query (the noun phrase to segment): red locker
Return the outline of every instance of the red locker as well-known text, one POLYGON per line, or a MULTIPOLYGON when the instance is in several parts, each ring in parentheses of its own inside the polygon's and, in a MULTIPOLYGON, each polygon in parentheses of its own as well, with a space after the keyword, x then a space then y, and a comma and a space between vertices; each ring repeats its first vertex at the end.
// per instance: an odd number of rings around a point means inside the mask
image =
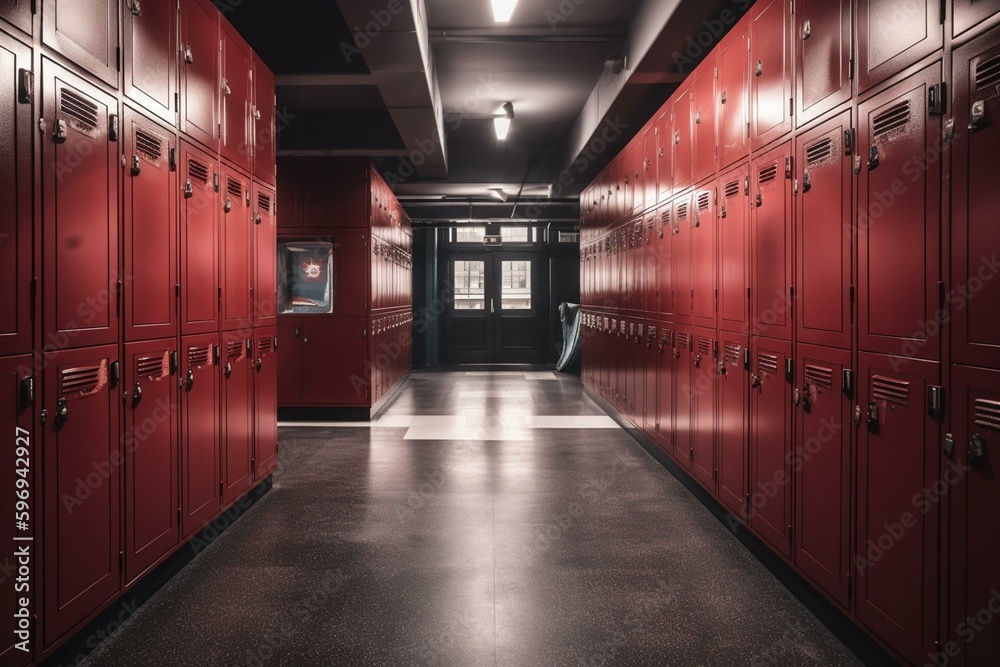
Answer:
POLYGON ((856 617, 908 660, 922 665, 928 654, 935 652, 938 614, 940 497, 934 490, 940 478, 940 425, 942 397, 939 383, 940 367, 934 362, 860 352, 859 357, 859 402, 862 413, 858 446, 857 483, 857 526, 855 572, 857 578, 856 617))
POLYGON ((654 121, 650 121, 643 133, 643 155, 642 168, 644 173, 643 178, 644 211, 650 209, 658 205, 658 169, 656 126, 654 121))
POLYGON ((720 200, 718 231, 719 292, 718 303, 719 328, 726 331, 747 333, 749 329, 749 301, 748 297, 749 279, 750 218, 749 197, 750 188, 748 166, 743 164, 720 176, 717 186, 720 200))
POLYGON ((303 403, 307 405, 368 405, 368 389, 365 363, 368 358, 366 331, 369 322, 366 317, 350 318, 308 318, 304 320, 303 341, 303 368, 323 368, 328 370, 324 374, 304 373, 303 403))
POLYGON ((754 159, 751 171, 751 322, 753 335, 791 340, 793 329, 793 299, 792 286, 793 274, 792 185, 791 143, 785 143, 754 159))
POLYGON ((799 344, 796 364, 797 384, 792 394, 797 408, 797 419, 795 449, 795 564, 809 579, 845 609, 849 609, 851 570, 851 548, 853 463, 851 413, 853 405, 854 376, 851 367, 851 351, 799 344))
POLYGON ((180 18, 180 130, 210 148, 219 148, 221 60, 219 50, 220 36, 220 14, 211 0, 182 0, 180 18))
POLYGON ((750 500, 749 511, 751 528, 777 552, 787 558, 791 558, 791 534, 792 472, 791 468, 792 436, 792 384, 795 375, 788 373, 789 365, 793 360, 791 342, 759 338, 752 340, 753 363, 750 387, 750 500))
POLYGON ((303 318, 291 318, 283 316, 279 321, 277 329, 278 347, 278 364, 277 399, 279 405, 301 405, 303 401, 302 389, 303 385, 303 360, 302 356, 303 348, 303 318))
POLYGON ((660 220, 656 211, 646 215, 644 221, 644 241, 643 258, 641 268, 643 283, 645 311, 654 315, 659 312, 659 270, 665 259, 660 254, 662 249, 660 220))
POLYGON ((657 409, 656 422, 657 436, 656 440, 659 447, 668 454, 673 454, 674 440, 674 377, 676 368, 675 341, 673 325, 661 324, 659 334, 659 341, 658 350, 657 409))
POLYGON ((1000 368, 1000 336, 997 332, 997 304, 1000 300, 1000 281, 996 280, 1000 242, 995 223, 1000 204, 1000 192, 992 178, 996 149, 1000 142, 1000 129, 992 119, 1000 117, 1000 100, 996 95, 996 87, 1000 82, 1000 30, 994 30, 954 53, 955 121, 958 128, 952 150, 952 291, 948 298, 953 323, 953 362, 1000 368))
POLYGON ((175 125, 177 116, 176 97, 178 90, 177 8, 175 3, 160 1, 133 6, 142 8, 138 11, 128 11, 129 2, 123 12, 124 26, 124 92, 127 97, 166 122, 175 125))
POLYGON ((749 457, 749 386, 750 354, 748 348, 748 336, 744 333, 722 332, 718 333, 720 353, 718 387, 718 498, 731 513, 743 520, 747 519, 747 488, 749 457))
POLYGON ((31 280, 33 275, 32 158, 32 135, 34 124, 32 104, 22 103, 17 93, 19 70, 31 68, 31 51, 5 35, 0 34, 0 105, 5 122, 0 125, 0 239, 0 282, 5 286, 0 295, 0 356, 29 352, 32 347, 31 298, 31 280))
MULTIPOLYGON (((254 326, 270 326, 276 324, 277 300, 277 280, 276 276, 277 244, 277 218, 274 189, 254 180, 251 203, 254 212, 253 245, 253 258, 254 322, 254 326)), ((350 260, 362 264, 367 253, 360 250, 350 260)), ((348 288, 352 285, 365 285, 364 279, 357 283, 338 282, 338 289, 348 288)), ((335 251, 335 256, 339 258, 340 254, 335 251)))
POLYGON ((691 208, 692 196, 688 194, 676 198, 673 203, 671 250, 671 262, 670 279, 674 319, 679 323, 690 323, 693 315, 693 226, 694 214, 691 208))
POLYGON ((655 125, 657 188, 657 203, 663 203, 670 199, 673 193, 673 153, 672 106, 670 100, 660 109, 660 115, 656 118, 655 125))
POLYGON ((716 490, 717 463, 715 449, 715 422, 718 367, 718 344, 714 331, 696 327, 694 341, 695 348, 692 363, 693 384, 690 390, 692 394, 692 421, 691 458, 693 477, 714 494, 716 490))
MULTIPOLYGON (((368 175, 367 159, 345 160, 334 160, 311 158, 283 158, 281 162, 282 183, 294 181, 298 182, 300 199, 296 211, 301 218, 301 227, 367 227, 369 218, 368 175)), ((294 226, 293 221, 283 219, 282 226, 294 226)))
POLYGON ((691 229, 692 287, 693 292, 692 303, 694 321, 696 325, 715 329, 717 322, 717 297, 718 293, 717 274, 717 197, 716 180, 712 179, 694 192, 695 209, 691 229))
POLYGON ((673 396, 673 449, 672 454, 677 462, 686 470, 691 471, 695 431, 694 411, 695 403, 695 388, 696 376, 694 372, 694 336, 690 327, 676 327, 675 331, 672 398, 673 396))
POLYGON ((222 365, 222 416, 221 461, 222 503, 224 507, 233 503, 246 491, 250 489, 254 478, 253 461, 254 356, 253 341, 247 330, 223 334, 222 365))
POLYGON ((119 19, 119 3, 114 0, 44 0, 42 18, 42 40, 44 44, 83 68, 111 87, 118 89, 119 19))
POLYGON ((224 331, 250 328, 252 320, 252 275, 251 268, 253 231, 255 227, 251 212, 252 189, 250 179, 224 163, 221 167, 221 196, 222 200, 221 229, 221 251, 220 274, 222 287, 221 312, 221 326, 224 331))
POLYGON ((675 193, 690 187, 694 184, 693 172, 694 154, 693 133, 694 119, 692 95, 691 88, 685 83, 671 98, 672 109, 671 115, 672 167, 672 186, 675 193))
POLYGON ((970 667, 990 665, 1000 653, 1000 629, 993 623, 972 625, 967 619, 974 618, 984 609, 995 608, 1000 583, 994 557, 1000 547, 1000 524, 996 510, 1000 503, 1000 485, 997 475, 1000 434, 1000 372, 953 365, 951 373, 954 396, 952 404, 953 455, 945 463, 944 480, 956 483, 951 493, 951 579, 950 615, 946 626, 954 633, 946 638, 960 648, 961 654, 956 662, 970 667), (975 625, 983 629, 972 636, 975 625))
POLYGON ((173 132, 126 107, 124 117, 124 137, 128 166, 125 172, 124 223, 123 238, 126 281, 124 287, 124 324, 125 340, 130 341, 176 336, 177 332, 178 232, 176 174, 171 161, 176 158, 173 132))
MULTIPOLYGON (((0 485, 9 492, 9 500, 4 504, 0 518, 3 522, 3 546, 0 550, 0 562, 19 567, 18 550, 27 544, 37 555, 36 548, 24 541, 36 536, 34 508, 40 506, 36 495, 29 489, 35 484, 34 471, 28 464, 38 460, 38 440, 34 431, 33 408, 35 384, 28 374, 32 366, 31 356, 0 358, 0 427, 9 439, 0 467, 0 485), (26 521, 28 525, 25 530, 19 530, 16 521, 26 521), (24 502, 29 509, 18 508, 18 502, 24 502)), ((17 576, 5 576, 0 584, 0 613, 7 628, 22 630, 20 619, 15 620, 15 614, 22 615, 20 601, 24 594, 16 590, 17 576)), ((11 667, 27 667, 33 656, 15 647, 25 639, 9 631, 0 643, 0 662, 11 667)), ((28 618, 23 629, 32 632, 28 618)), ((33 648, 36 639, 32 633, 30 641, 33 648)), ((37 571, 31 571, 31 575, 37 580, 37 571)), ((32 607, 29 613, 37 611, 32 607)))
POLYGON ((29 35, 33 35, 33 2, 30 0, 6 0, 8 1, 0 4, 0 18, 7 22, 11 25, 18 28, 29 35))
POLYGON ((718 70, 715 50, 698 67, 692 75, 693 81, 691 89, 692 95, 693 130, 694 134, 693 180, 697 182, 714 175, 718 166, 718 150, 716 112, 718 96, 717 89, 718 70))
POLYGON ((178 513, 179 465, 179 414, 180 408, 178 384, 179 358, 176 338, 130 343, 125 344, 124 370, 125 450, 125 575, 127 586, 156 564, 179 543, 178 513))
POLYGON ((228 22, 224 20, 221 22, 222 50, 221 109, 221 134, 220 148, 222 156, 236 164, 239 168, 249 173, 253 168, 252 159, 251 117, 253 53, 248 44, 228 22))
POLYGON ((277 382, 278 376, 277 353, 277 330, 273 327, 265 327, 256 331, 255 335, 257 358, 255 363, 254 388, 254 456, 255 481, 259 481, 270 475, 278 465, 277 416, 277 382))
POLYGON ((221 356, 218 333, 182 337, 181 353, 183 373, 181 406, 182 480, 181 500, 183 537, 188 538, 218 514, 221 508, 219 464, 220 458, 220 418, 219 363, 221 356))
POLYGON ((734 26, 720 44, 718 54, 718 86, 719 90, 718 125, 719 163, 721 168, 748 157, 750 144, 749 93, 749 24, 752 12, 734 26))
POLYGON ((1000 3, 996 0, 953 0, 953 35, 956 37, 973 28, 980 27, 1000 13, 1000 3))
POLYGON ((181 140, 179 165, 181 186, 180 217, 180 250, 181 329, 183 334, 216 332, 219 328, 219 318, 221 289, 219 269, 219 214, 218 193, 220 185, 218 162, 215 158, 181 140))
POLYGON ((852 93, 851 66, 853 41, 852 0, 797 0, 795 8, 795 31, 793 38, 795 43, 796 107, 796 116, 798 127, 848 101, 852 93))
POLYGON ((863 92, 941 49, 943 42, 943 5, 937 0, 914 0, 901 5, 897 0, 857 0, 858 57, 857 62, 859 91, 863 92))
POLYGON ((121 590, 121 486, 122 442, 120 369, 116 344, 77 350, 64 350, 52 353, 45 371, 44 403, 47 419, 43 429, 44 511, 44 645, 49 646, 102 606, 121 590))
POLYGON ((117 137, 108 131, 118 126, 118 102, 47 60, 43 63, 45 132, 42 136, 43 174, 42 178, 44 267, 44 329, 60 348, 93 345, 115 342, 119 340, 119 248, 118 227, 120 161, 117 137))
POLYGON ((661 355, 660 344, 660 326, 654 322, 648 320, 645 325, 643 344, 642 367, 644 377, 642 419, 642 429, 649 438, 655 441, 657 434, 657 420, 658 404, 657 387, 659 375, 659 364, 661 355))
POLYGON ((936 151, 941 135, 941 117, 928 115, 927 100, 932 87, 941 81, 940 65, 933 65, 860 105, 860 156, 868 161, 859 178, 858 210, 859 296, 859 349, 930 359, 940 359, 940 339, 935 335, 940 325, 936 315, 939 304, 941 214, 940 210, 941 162, 936 151))
POLYGON ((853 227, 852 222, 852 157, 854 150, 850 110, 796 138, 796 166, 799 171, 795 221, 797 288, 796 328, 798 341, 847 349, 851 348, 853 327, 852 290, 853 227))
POLYGON ((785 0, 760 0, 751 9, 753 17, 751 25, 751 82, 750 102, 751 146, 755 151, 782 137, 792 129, 793 96, 794 84, 792 75, 790 3, 785 0))

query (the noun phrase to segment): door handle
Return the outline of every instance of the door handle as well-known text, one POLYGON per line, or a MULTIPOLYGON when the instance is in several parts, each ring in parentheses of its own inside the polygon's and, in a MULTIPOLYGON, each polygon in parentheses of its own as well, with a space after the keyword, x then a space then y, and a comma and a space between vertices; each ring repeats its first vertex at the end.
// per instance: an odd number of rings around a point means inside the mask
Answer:
POLYGON ((985 447, 985 439, 980 433, 974 433, 971 438, 968 445, 967 457, 969 466, 975 469, 981 466, 985 457, 986 452, 985 447))
POLYGON ((68 404, 67 400, 64 398, 60 398, 57 402, 56 416, 54 422, 54 429, 57 431, 61 429, 63 425, 67 422, 69 417, 68 404))

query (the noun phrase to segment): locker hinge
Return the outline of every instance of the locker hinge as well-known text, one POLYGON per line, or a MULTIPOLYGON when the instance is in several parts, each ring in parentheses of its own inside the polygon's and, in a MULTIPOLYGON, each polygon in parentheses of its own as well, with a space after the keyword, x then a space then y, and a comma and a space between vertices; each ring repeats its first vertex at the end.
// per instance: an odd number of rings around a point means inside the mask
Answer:
POLYGON ((947 85, 943 82, 931 86, 928 90, 928 114, 934 116, 943 116, 947 111, 947 85))
POLYGON ((220 480, 219 485, 219 491, 220 495, 223 495, 224 493, 224 484, 222 480, 220 480))
POLYGON ((853 596, 854 581, 852 575, 849 571, 847 574, 846 572, 848 602, 849 604, 853 596))
POLYGON ((946 10, 947 0, 940 0, 940 8, 939 21, 940 25, 945 25, 946 10))
POLYGON ((22 410, 27 406, 33 404, 35 400, 35 383, 33 377, 21 378, 19 394, 19 402, 22 410))
POLYGON ((849 396, 853 396, 854 386, 854 371, 850 369, 844 369, 842 373, 842 392, 849 396))
POLYGON ((30 5, 30 10, 32 14, 36 14, 38 13, 37 6, 37 0, 31 0, 30 5))
POLYGON ((121 70, 121 48, 116 46, 116 53, 115 57, 116 61, 116 70, 120 72, 121 70))
POLYGON ((849 58, 849 80, 853 80, 854 78, 854 62, 855 62, 853 58, 849 58))
POLYGON ((124 571, 124 567, 125 567, 124 563, 125 559, 124 552, 123 550, 120 550, 119 555, 119 572, 124 571))
POLYGON ((928 412, 933 417, 940 420, 944 414, 944 391, 943 387, 935 385, 928 386, 928 412))
POLYGON ((177 171, 177 148, 172 146, 169 150, 169 169, 172 173, 177 171))
POLYGON ((179 111, 179 93, 174 92, 174 108, 175 112, 179 111))
POLYGON ((22 104, 32 104, 34 97, 34 76, 31 70, 23 68, 19 70, 19 76, 18 80, 19 86, 18 101, 22 104))
POLYGON ((119 117, 116 113, 109 116, 109 124, 108 135, 109 141, 117 142, 119 137, 119 117))
POLYGON ((218 123, 217 128, 217 133, 216 138, 220 138, 221 140, 221 123, 218 123))
POLYGON ((785 358, 785 377, 786 381, 790 382, 794 382, 795 376, 795 364, 794 359, 790 358, 785 358))
POLYGON ((794 114, 794 98, 789 98, 789 109, 788 114, 791 118, 794 114))
POLYGON ((938 290, 939 308, 943 308, 945 303, 946 297, 946 287, 944 281, 938 281, 938 290))
POLYGON ((855 142, 855 130, 852 128, 844 131, 844 154, 848 156, 852 155, 855 142))
POLYGON ((220 192, 221 181, 219 173, 213 173, 213 188, 216 193, 220 192))
POLYGON ((752 288, 751 287, 747 287, 747 297, 748 301, 751 300, 751 292, 752 288))
POLYGON ((181 507, 177 507, 177 519, 179 525, 182 521, 182 511, 181 507))
POLYGON ((175 295, 178 300, 181 296, 181 287, 180 283, 175 283, 175 295))

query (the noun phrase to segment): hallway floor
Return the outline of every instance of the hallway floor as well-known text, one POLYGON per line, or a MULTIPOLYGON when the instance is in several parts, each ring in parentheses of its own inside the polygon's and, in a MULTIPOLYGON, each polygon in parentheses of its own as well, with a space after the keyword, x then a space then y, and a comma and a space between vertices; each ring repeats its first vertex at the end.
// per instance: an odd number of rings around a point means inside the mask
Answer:
POLYGON ((861 663, 659 464, 585 396, 579 378, 548 373, 417 373, 406 383, 393 405, 376 424, 282 426, 280 463, 273 490, 158 593, 93 654, 85 664, 117 666, 354 665, 526 666, 669 665, 781 665, 837 667, 861 663))

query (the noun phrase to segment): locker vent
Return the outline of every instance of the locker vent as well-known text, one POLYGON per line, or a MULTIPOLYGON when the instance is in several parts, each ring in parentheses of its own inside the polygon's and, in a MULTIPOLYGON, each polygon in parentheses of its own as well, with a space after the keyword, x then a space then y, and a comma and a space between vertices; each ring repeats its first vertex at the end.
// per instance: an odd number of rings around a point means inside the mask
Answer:
POLYGON ((893 106, 884 112, 875 117, 873 122, 874 134, 875 137, 882 136, 907 125, 910 120, 910 103, 908 100, 893 106))
POLYGON ((1000 431, 1000 401, 996 401, 985 399, 975 399, 975 424, 982 427, 1000 431))
POLYGON ((258 353, 263 354, 271 352, 273 348, 273 343, 271 338, 262 338, 258 340, 258 353))
POLYGON ((210 345, 199 347, 192 346, 188 348, 188 362, 190 366, 198 367, 211 365, 212 356, 210 345))
POLYGON ((872 382, 872 394, 874 399, 883 401, 904 407, 909 405, 910 382, 879 376, 874 376, 872 382))
POLYGON ((207 165, 195 159, 190 159, 189 164, 189 178, 194 182, 204 185, 209 185, 209 169, 207 165))
POLYGON ((665 346, 671 346, 673 341, 672 331, 668 330, 664 330, 662 334, 662 341, 665 346))
POLYGON ((690 349, 691 343, 691 334, 686 332, 678 332, 676 336, 677 343, 677 347, 681 349, 690 349))
POLYGON ((710 195, 707 191, 699 194, 698 199, 698 210, 703 211, 708 210, 710 202, 710 195))
POLYGON ((742 350, 740 345, 732 343, 726 343, 724 350, 724 358, 727 365, 737 366, 741 364, 742 350))
POLYGON ((993 87, 1000 83, 1000 55, 982 61, 976 65, 975 76, 975 84, 977 89, 989 87, 993 87))
POLYGON ((136 372, 139 379, 154 380, 166 377, 170 374, 169 355, 169 351, 164 351, 163 354, 157 357, 142 357, 137 360, 136 372))
POLYGON ((806 384, 829 390, 833 390, 833 369, 811 365, 806 365, 805 370, 805 378, 806 384))
POLYGON ((243 185, 241 181, 227 177, 227 192, 231 195, 241 201, 243 197, 243 185))
POLYGON ((777 177, 778 169, 776 164, 760 169, 758 181, 760 185, 773 181, 777 177))
POLYGON ((712 354, 712 339, 704 337, 699 337, 698 346, 698 350, 699 354, 708 356, 712 354))
POLYGON ((137 153, 146 161, 159 168, 164 151, 164 146, 165 140, 158 135, 142 129, 136 129, 135 134, 135 144, 137 153))
POLYGON ((265 213, 271 213, 271 198, 268 194, 262 193, 258 193, 258 208, 265 213))
POLYGON ((108 361, 103 359, 99 365, 66 369, 61 372, 61 394, 65 397, 74 394, 79 397, 83 397, 95 394, 105 387, 108 382, 108 361))
POLYGON ((655 326, 647 326, 647 336, 655 342, 657 335, 657 330, 655 326))
POLYGON ((245 353, 246 347, 243 340, 228 341, 226 346, 227 356, 227 360, 239 360, 243 358, 245 353))
POLYGON ((688 216, 688 203, 684 202, 677 206, 677 216, 678 220, 686 220, 688 216))
POLYGON ((671 212, 670 209, 662 211, 661 216, 661 226, 666 226, 670 225, 671 219, 671 212))
POLYGON ((69 120, 69 124, 78 131, 89 136, 96 136, 98 124, 98 105, 71 90, 61 88, 60 101, 60 112, 62 116, 69 120))
POLYGON ((811 166, 827 159, 833 154, 833 140, 828 137, 806 148, 806 161, 807 165, 811 166))
POLYGON ((778 357, 775 355, 759 353, 758 358, 758 366, 759 372, 774 375, 778 375, 778 357))
POLYGON ((724 191, 726 199, 731 198, 739 195, 740 191, 740 183, 738 180, 726 184, 724 191))

